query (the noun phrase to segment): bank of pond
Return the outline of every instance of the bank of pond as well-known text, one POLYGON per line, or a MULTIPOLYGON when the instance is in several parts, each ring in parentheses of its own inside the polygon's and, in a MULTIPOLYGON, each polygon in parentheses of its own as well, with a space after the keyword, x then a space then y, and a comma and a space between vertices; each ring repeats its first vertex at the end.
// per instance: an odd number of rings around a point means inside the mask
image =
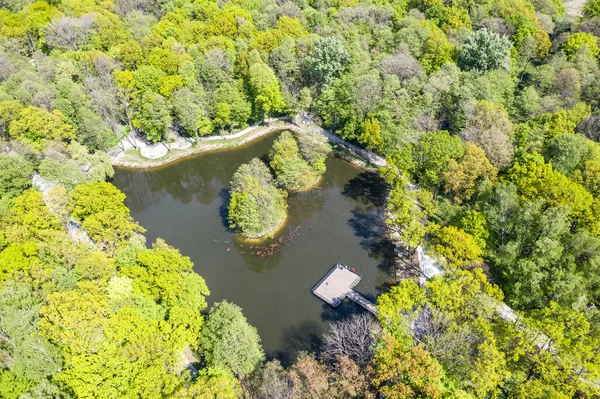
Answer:
POLYGON ((161 167, 147 170, 117 169, 113 183, 128 196, 126 202, 132 215, 147 231, 148 243, 160 236, 193 260, 197 273, 204 277, 211 292, 208 300, 212 303, 226 299, 241 306, 250 323, 257 327, 267 355, 288 361, 300 350, 316 350, 329 322, 364 310, 346 300, 335 310, 311 294, 311 289, 334 264, 341 262, 354 268, 363 277, 358 291, 373 302, 388 283, 394 256, 393 244, 387 239, 383 209, 386 191, 385 183, 374 173, 365 171, 328 153, 322 159, 318 169, 307 158, 302 158, 312 170, 322 170, 315 185, 314 181, 303 190, 284 190, 285 210, 282 219, 273 221, 275 228, 269 232, 270 237, 259 240, 244 238, 236 226, 231 226, 230 204, 236 191, 231 184, 242 165, 260 162, 268 173, 274 190, 283 190, 271 165, 278 142, 290 146, 289 137, 286 133, 275 133, 238 148, 202 154, 161 167))

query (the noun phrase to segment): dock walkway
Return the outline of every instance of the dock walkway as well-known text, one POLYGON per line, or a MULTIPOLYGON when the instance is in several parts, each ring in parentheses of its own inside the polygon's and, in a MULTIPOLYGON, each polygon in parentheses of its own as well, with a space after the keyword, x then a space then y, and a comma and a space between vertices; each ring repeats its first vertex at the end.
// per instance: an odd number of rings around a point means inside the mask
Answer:
POLYGON ((364 308, 372 314, 377 314, 376 306, 361 295, 352 289, 361 281, 361 276, 351 270, 345 265, 338 263, 327 274, 312 290, 313 294, 315 295, 333 307, 337 307, 346 297, 364 308))
POLYGON ((352 301, 359 305, 372 314, 375 315, 377 314, 377 309, 376 305, 371 302, 355 291, 351 290, 352 291, 347 292, 346 297, 352 301))

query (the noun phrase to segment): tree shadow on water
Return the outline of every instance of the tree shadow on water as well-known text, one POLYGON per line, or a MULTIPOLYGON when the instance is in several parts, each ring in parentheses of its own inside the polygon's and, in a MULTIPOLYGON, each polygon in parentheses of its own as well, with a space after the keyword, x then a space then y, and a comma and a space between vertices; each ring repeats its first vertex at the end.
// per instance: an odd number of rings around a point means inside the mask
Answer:
POLYGON ((267 246, 270 241, 266 241, 262 244, 249 244, 243 241, 235 241, 236 249, 242 256, 244 262, 248 268, 250 270, 256 273, 260 273, 266 270, 272 270, 279 265, 281 258, 281 252, 284 248, 277 249, 272 255, 262 257, 256 254, 259 245, 267 246))
POLYGON ((284 330, 283 335, 283 349, 268 354, 269 358, 278 358, 282 364, 287 367, 294 363, 299 353, 303 351, 317 353, 319 352, 322 344, 322 336, 325 331, 322 326, 313 321, 303 321, 295 325, 284 330))
POLYGON ((231 197, 229 192, 226 188, 222 188, 218 194, 220 200, 219 211, 219 215, 221 219, 222 223, 226 230, 233 233, 235 231, 229 227, 228 212, 228 208, 231 197))
POLYGON ((363 172, 350 180, 345 186, 342 194, 353 199, 357 202, 357 206, 352 212, 352 216, 348 222, 357 237, 361 238, 361 247, 368 251, 370 257, 378 260, 378 267, 389 274, 393 269, 394 261, 396 256, 394 244, 389 238, 385 222, 384 208, 386 204, 386 198, 389 188, 385 181, 375 172, 363 172))
MULTIPOLYGON (((355 235, 365 240, 369 240, 382 235, 385 231, 385 223, 381 214, 375 211, 368 211, 364 212, 356 209, 351 212, 352 216, 348 222, 354 231, 355 235)), ((364 242, 360 244, 367 249, 364 245, 364 242)))
POLYGON ((356 236, 361 238, 360 246, 368 251, 369 256, 375 259, 379 262, 378 267, 388 273, 392 271, 396 256, 394 243, 391 241, 387 232, 383 214, 381 210, 374 210, 363 212, 356 209, 352 211, 352 216, 348 223, 352 228, 356 236))
POLYGON ((351 179, 345 185, 342 194, 364 205, 380 207, 385 206, 385 201, 388 189, 388 187, 384 180, 379 177, 377 173, 371 172, 363 172, 351 179))

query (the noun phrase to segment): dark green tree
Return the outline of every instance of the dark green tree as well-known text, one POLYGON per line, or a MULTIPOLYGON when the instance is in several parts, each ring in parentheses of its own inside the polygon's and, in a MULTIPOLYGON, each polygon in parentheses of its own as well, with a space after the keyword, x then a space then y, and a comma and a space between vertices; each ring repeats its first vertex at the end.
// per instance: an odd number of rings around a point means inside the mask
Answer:
POLYGON ((473 69, 482 73, 491 70, 503 68, 508 68, 511 44, 508 38, 501 36, 497 33, 486 29, 481 29, 470 34, 467 39, 462 48, 459 59, 460 64, 465 70, 469 70, 473 69))
POLYGON ((335 78, 340 76, 350 59, 349 55, 342 42, 338 39, 334 37, 319 37, 313 44, 312 50, 309 56, 305 58, 304 65, 308 78, 313 80, 322 84, 329 84, 335 78))

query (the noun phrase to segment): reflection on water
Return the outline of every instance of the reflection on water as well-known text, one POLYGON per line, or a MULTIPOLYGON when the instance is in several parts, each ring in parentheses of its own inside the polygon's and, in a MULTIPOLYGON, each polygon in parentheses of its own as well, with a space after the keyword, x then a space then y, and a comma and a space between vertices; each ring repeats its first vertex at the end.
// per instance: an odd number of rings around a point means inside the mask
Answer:
POLYGON ((286 226, 276 237, 256 243, 236 237, 227 225, 228 186, 234 172, 239 166, 255 157, 265 157, 275 139, 271 136, 256 141, 246 147, 201 155, 159 168, 145 171, 117 169, 113 183, 125 193, 133 216, 146 230, 149 243, 160 237, 181 250, 184 255, 190 256, 198 273, 205 278, 211 291, 210 303, 226 299, 241 306, 250 323, 257 327, 267 354, 289 363, 300 350, 316 350, 329 322, 363 310, 347 300, 334 310, 311 294, 311 289, 335 263, 341 262, 355 268, 363 277, 356 289, 373 302, 387 284, 394 249, 385 236, 385 225, 382 210, 386 187, 376 174, 365 172, 333 156, 326 161, 328 170, 319 186, 309 192, 289 195, 289 215, 286 226), (263 248, 274 244, 281 244, 271 256, 261 257, 256 255, 256 244, 263 248))

